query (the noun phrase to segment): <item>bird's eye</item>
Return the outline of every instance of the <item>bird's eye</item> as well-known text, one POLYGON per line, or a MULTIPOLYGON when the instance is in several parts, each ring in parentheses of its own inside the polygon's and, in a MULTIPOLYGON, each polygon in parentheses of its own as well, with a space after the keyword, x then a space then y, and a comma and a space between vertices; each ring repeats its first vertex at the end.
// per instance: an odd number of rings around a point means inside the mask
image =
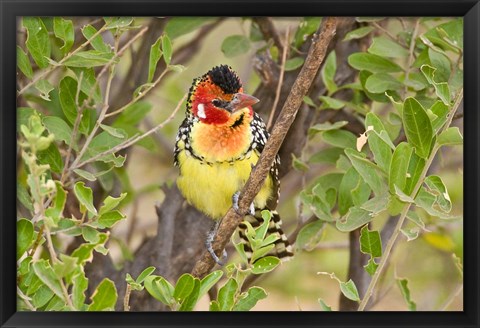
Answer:
POLYGON ((213 105, 217 107, 219 107, 221 104, 220 100, 216 99, 215 98, 212 102, 213 105))

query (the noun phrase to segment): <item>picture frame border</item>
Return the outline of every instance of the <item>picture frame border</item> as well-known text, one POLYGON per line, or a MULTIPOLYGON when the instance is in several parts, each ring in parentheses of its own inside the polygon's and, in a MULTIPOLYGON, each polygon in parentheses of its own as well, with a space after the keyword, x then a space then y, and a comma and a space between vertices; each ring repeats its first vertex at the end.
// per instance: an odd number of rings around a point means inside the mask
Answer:
POLYGON ((136 1, 132 0, 114 1, 42 0, 36 1, 0 0, 0 32, 1 98, 0 117, 1 148, 0 169, 0 236, 1 240, 0 259, 0 327, 84 327, 165 327, 206 326, 245 327, 249 326, 314 327, 433 327, 478 327, 480 321, 479 304, 478 266, 480 262, 479 197, 480 123, 479 119, 480 103, 480 3, 472 0, 368 1, 329 0, 290 1, 218 0, 136 1), (15 258, 16 240, 16 183, 16 113, 16 21, 19 16, 156 16, 281 16, 285 17, 316 16, 458 16, 464 17, 464 94, 464 234, 464 311, 442 312, 324 312, 319 311, 226 313, 196 312, 185 313, 167 312, 16 312, 16 262, 15 258))

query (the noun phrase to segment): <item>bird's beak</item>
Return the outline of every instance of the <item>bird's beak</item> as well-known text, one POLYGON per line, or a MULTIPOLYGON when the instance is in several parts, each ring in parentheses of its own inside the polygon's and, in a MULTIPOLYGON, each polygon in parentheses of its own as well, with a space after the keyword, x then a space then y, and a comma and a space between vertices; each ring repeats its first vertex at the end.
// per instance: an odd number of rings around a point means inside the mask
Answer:
POLYGON ((250 106, 258 102, 260 100, 253 96, 247 94, 241 93, 236 93, 233 98, 229 103, 226 108, 228 110, 231 112, 242 109, 246 107, 250 106))

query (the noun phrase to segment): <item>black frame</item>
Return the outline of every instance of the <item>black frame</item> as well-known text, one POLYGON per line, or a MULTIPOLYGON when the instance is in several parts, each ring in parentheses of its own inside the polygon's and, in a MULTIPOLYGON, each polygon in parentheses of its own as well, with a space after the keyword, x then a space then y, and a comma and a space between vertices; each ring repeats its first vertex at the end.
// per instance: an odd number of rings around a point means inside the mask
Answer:
POLYGON ((221 326, 236 327, 257 325, 291 327, 301 326, 350 327, 398 326, 427 327, 478 327, 480 321, 478 271, 480 243, 479 234, 479 179, 478 168, 480 156, 479 146, 480 74, 479 65, 480 51, 480 3, 476 0, 421 0, 417 1, 349 0, 294 0, 260 1, 250 0, 150 0, 137 1, 132 0, 107 1, 51 0, 29 1, 17 0, 0 0, 0 59, 1 63, 0 114, 1 151, 0 172, 0 206, 2 213, 0 220, 0 236, 1 240, 0 261, 0 327, 72 326, 105 327, 172 326, 221 326), (151 16, 155 13, 164 16, 373 16, 464 16, 464 67, 465 113, 464 128, 464 173, 467 177, 464 186, 464 238, 465 242, 464 253, 464 311, 454 312, 329 312, 276 312, 222 313, 194 312, 190 313, 120 312, 101 313, 73 312, 56 313, 16 312, 16 263, 15 259, 16 237, 15 229, 16 179, 15 169, 16 147, 16 88, 16 16, 151 16))

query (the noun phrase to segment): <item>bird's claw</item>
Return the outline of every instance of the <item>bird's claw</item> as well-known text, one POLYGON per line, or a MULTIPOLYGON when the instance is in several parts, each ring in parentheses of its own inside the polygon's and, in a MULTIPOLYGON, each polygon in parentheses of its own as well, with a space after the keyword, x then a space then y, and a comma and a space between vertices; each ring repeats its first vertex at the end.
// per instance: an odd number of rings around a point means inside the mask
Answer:
POLYGON ((223 266, 226 262, 227 257, 227 253, 225 249, 223 250, 222 255, 222 259, 221 259, 216 255, 212 245, 220 222, 219 220, 212 228, 207 235, 207 238, 205 242, 206 247, 213 259, 218 265, 223 266))
MULTIPOLYGON (((240 215, 245 215, 242 213, 240 213, 239 208, 239 204, 238 206, 240 192, 236 192, 232 197, 232 206, 235 211, 240 215)), ((255 215, 255 207, 253 201, 250 205, 249 210, 249 214, 253 216, 255 215)))

